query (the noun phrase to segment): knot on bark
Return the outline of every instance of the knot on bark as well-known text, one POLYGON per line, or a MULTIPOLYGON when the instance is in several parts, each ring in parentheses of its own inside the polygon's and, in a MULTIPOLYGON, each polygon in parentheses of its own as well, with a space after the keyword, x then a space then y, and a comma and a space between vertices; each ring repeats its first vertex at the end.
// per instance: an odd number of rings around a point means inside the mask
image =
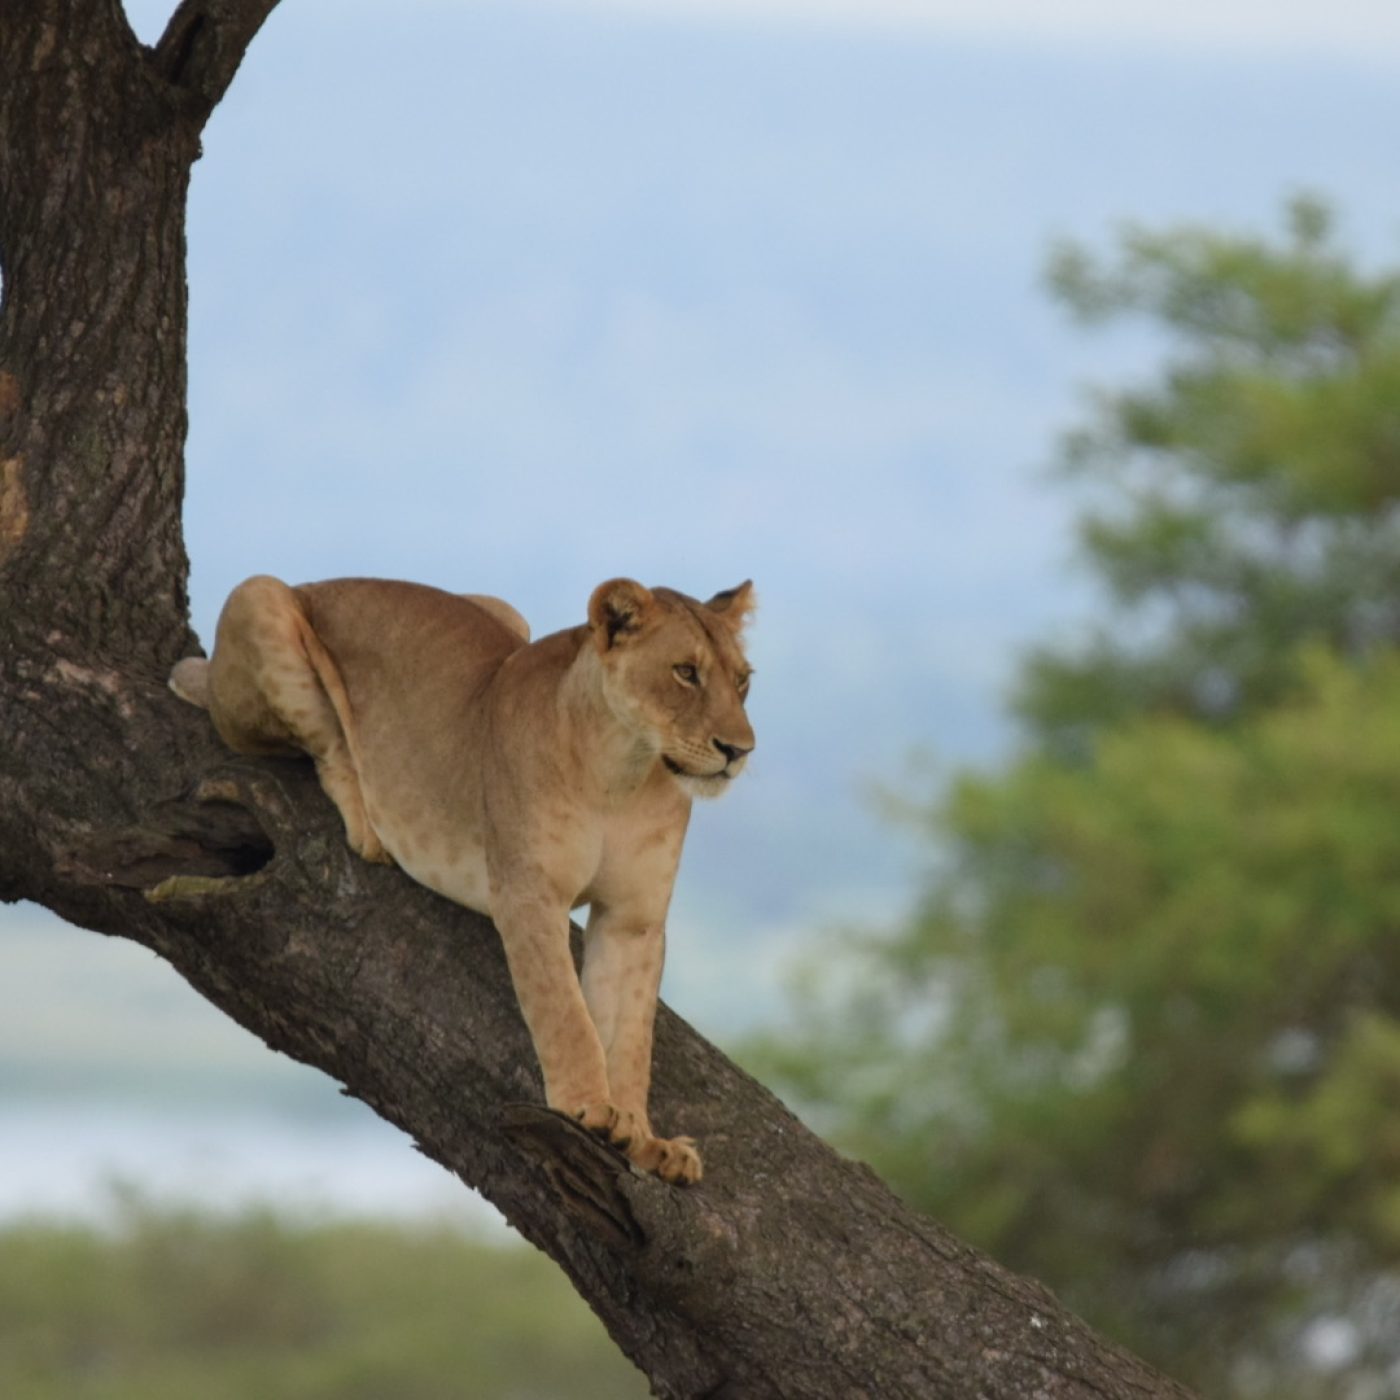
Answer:
POLYGON ((148 821, 121 828, 93 832, 59 852, 54 862, 59 875, 82 883, 143 890, 153 902, 219 893, 257 873, 271 861, 275 846, 252 811, 235 799, 229 785, 207 782, 186 797, 161 804, 148 821))

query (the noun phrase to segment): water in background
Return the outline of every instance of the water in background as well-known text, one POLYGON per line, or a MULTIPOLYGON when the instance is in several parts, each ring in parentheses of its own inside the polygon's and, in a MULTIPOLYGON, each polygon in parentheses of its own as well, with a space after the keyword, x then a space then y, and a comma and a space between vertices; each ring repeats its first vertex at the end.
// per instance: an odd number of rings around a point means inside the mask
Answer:
POLYGON ((326 1118, 308 1122, 255 1106, 163 1109, 155 1105, 77 1097, 0 1103, 0 1220, 32 1215, 106 1223, 127 1188, 164 1204, 190 1205, 225 1213, 261 1203, 274 1203, 282 1214, 315 1218, 354 1215, 410 1220, 431 1219, 472 1230, 506 1228, 494 1209, 441 1168, 419 1155, 404 1135, 365 1111, 337 1122, 326 1118))
POLYGON ((225 1211, 264 1201, 285 1213, 316 1218, 353 1214, 397 1219, 439 1220, 454 1227, 498 1233, 506 1228, 493 1208, 442 1168, 419 1154, 408 1137, 341 1093, 329 1078, 272 1051, 200 998, 168 967, 140 946, 78 930, 31 906, 5 910, 0 938, 0 1221, 30 1214, 109 1222, 127 1188, 161 1202, 225 1211))

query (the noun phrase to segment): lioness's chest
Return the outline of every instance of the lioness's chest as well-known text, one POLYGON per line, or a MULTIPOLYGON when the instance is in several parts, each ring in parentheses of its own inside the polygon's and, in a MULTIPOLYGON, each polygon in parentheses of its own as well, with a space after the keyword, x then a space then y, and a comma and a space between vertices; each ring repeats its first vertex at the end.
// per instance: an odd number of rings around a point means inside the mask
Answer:
POLYGON ((627 803, 603 812, 564 799, 537 806, 532 812, 513 811, 487 818, 479 831, 444 824, 436 827, 381 818, 375 826, 389 851, 408 876, 447 898, 488 915, 493 913, 493 887, 503 895, 536 893, 569 909, 593 903, 645 909, 648 917, 663 918, 676 874, 689 814, 689 801, 667 782, 627 803))
POLYGON ((674 882, 688 819, 688 806, 666 805, 633 813, 604 827, 593 866, 579 891, 575 904, 600 902, 611 907, 645 905, 657 919, 663 917, 674 882))

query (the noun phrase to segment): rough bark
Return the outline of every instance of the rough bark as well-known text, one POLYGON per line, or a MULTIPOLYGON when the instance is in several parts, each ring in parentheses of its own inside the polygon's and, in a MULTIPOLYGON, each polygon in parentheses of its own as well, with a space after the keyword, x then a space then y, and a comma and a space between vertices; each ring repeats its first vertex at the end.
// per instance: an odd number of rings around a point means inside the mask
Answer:
POLYGON ((204 718, 165 690, 169 665, 192 650, 180 516, 185 426, 184 199, 201 127, 275 0, 186 0, 153 50, 135 41, 115 0, 6 0, 0 31, 0 727, 0 899, 32 898, 85 928, 135 939, 169 960, 201 993, 275 1048, 326 1071, 498 1206, 522 1234, 556 1259, 661 1396, 1174 1397, 1186 1393, 1089 1331, 1035 1283, 1013 1276, 907 1209, 867 1168, 838 1156, 704 1040, 664 1010, 658 1028, 654 1106, 659 1127, 699 1137, 708 1171, 702 1187, 685 1192, 634 1174, 620 1157, 541 1107, 538 1075, 491 924, 352 854, 305 764, 235 760, 218 746, 204 718))

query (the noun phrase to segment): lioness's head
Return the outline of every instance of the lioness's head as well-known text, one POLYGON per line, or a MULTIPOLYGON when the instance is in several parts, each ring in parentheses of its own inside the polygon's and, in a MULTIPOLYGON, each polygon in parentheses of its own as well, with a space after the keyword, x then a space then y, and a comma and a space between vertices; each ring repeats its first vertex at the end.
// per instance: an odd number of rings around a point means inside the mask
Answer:
POLYGON ((743 625, 756 603, 751 582, 720 593, 704 603, 668 588, 649 589, 627 578, 601 583, 590 599, 588 614, 593 643, 601 657, 604 694, 618 717, 648 734, 666 768, 691 795, 717 796, 741 770, 756 741, 744 709, 751 671, 740 644, 743 625))

